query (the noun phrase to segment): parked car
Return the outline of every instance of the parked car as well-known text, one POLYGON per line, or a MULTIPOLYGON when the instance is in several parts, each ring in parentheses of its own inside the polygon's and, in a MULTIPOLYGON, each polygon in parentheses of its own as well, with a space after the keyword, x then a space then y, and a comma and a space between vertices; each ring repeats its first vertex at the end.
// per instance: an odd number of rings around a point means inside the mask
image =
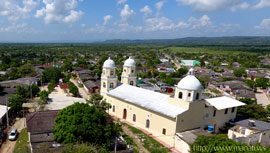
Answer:
POLYGON ((13 128, 10 133, 9 136, 9 140, 13 141, 16 140, 18 133, 16 128, 13 128))

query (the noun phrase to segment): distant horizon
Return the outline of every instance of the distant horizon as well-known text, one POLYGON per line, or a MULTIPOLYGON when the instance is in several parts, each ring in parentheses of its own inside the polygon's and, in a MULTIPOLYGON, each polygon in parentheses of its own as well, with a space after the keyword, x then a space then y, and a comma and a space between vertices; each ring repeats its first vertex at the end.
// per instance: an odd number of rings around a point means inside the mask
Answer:
POLYGON ((238 35, 240 36, 198 36, 200 37, 192 36, 188 37, 170 38, 164 38, 140 39, 129 39, 117 38, 113 39, 97 40, 77 40, 75 41, 67 40, 53 41, 55 40, 49 41, 24 41, 26 42, 21 41, 15 42, 17 41, 0 41, 0 44, 56 44, 61 43, 65 44, 65 43, 69 44, 72 43, 76 44, 91 43, 102 43, 102 42, 118 40, 123 41, 140 41, 157 40, 175 40, 179 39, 194 38, 227 38, 232 37, 237 38, 235 37, 243 38, 247 37, 248 38, 270 38, 270 36, 244 36, 238 35))

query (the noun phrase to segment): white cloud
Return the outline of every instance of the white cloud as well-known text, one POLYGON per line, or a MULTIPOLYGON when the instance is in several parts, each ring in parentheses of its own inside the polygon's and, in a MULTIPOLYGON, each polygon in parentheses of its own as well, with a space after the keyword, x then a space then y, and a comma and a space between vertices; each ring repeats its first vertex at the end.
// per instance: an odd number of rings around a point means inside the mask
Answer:
POLYGON ((239 9, 244 10, 244 9, 248 9, 249 8, 249 4, 246 2, 244 2, 237 5, 233 6, 232 7, 231 9, 233 12, 239 9))
POLYGON ((0 27, 0 32, 20 32, 24 31, 24 30, 27 25, 26 23, 21 23, 23 24, 13 24, 7 27, 0 27))
POLYGON ((140 12, 143 12, 145 16, 148 16, 152 14, 152 12, 151 8, 147 5, 145 6, 143 7, 145 8, 140 9, 140 12))
POLYGON ((270 29, 270 19, 263 19, 261 23, 259 24, 261 25, 255 26, 255 29, 270 29))
POLYGON ((114 17, 110 15, 106 15, 105 17, 104 15, 104 20, 103 25, 106 25, 109 21, 110 20, 114 17))
POLYGON ((210 18, 206 15, 203 15, 202 17, 198 19, 194 17, 190 17, 188 21, 189 21, 190 25, 191 24, 193 29, 200 27, 212 27, 212 23, 210 18))
POLYGON ((170 30, 174 30, 182 28, 188 28, 189 26, 189 24, 182 21, 180 21, 177 23, 175 23, 171 20, 165 17, 156 17, 152 18, 149 18, 145 20, 146 26, 145 31, 159 31, 170 30))
POLYGON ((63 19, 63 22, 67 23, 71 23, 75 22, 80 19, 83 14, 83 12, 81 11, 77 11, 71 10, 70 14, 63 19))
POLYGON ((131 17, 135 15, 135 14, 134 10, 130 9, 128 4, 125 4, 124 8, 121 10, 120 15, 122 21, 128 21, 131 17))
POLYGON ((125 4, 127 1, 128 0, 118 0, 117 3, 117 5, 125 4))
POLYGON ((156 3, 155 6, 158 11, 161 10, 161 9, 163 6, 167 1, 160 1, 156 3))
POLYGON ((35 17, 39 18, 45 15, 44 20, 46 24, 57 23, 71 23, 75 22, 79 20, 83 14, 83 12, 79 10, 80 11, 75 11, 76 6, 77 8, 78 2, 82 2, 84 0, 43 0, 43 2, 45 5, 45 7, 41 8, 42 9, 36 11, 36 13, 35 17))
POLYGON ((27 18, 28 17, 30 12, 31 12, 35 9, 38 4, 38 2, 34 0, 24 0, 20 1, 16 0, 0 0, 0 15, 3 16, 7 16, 9 21, 13 21, 13 22, 23 18, 27 18))
POLYGON ((270 0, 260 0, 260 2, 255 5, 254 8, 257 9, 263 8, 270 7, 270 0))
POLYGON ((178 4, 184 5, 188 5, 192 7, 193 9, 193 10, 201 12, 207 12, 214 11, 222 9, 234 7, 236 5, 238 5, 242 2, 239 0, 175 0, 180 3, 178 4))

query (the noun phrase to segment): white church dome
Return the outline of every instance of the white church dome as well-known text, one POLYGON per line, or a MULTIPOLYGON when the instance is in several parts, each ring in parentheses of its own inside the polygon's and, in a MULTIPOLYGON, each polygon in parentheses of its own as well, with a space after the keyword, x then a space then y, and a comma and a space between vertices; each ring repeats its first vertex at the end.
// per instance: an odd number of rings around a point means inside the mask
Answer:
POLYGON ((110 57, 104 62, 103 67, 104 68, 115 68, 115 64, 113 60, 112 61, 110 57))
POLYGON ((128 58, 124 63, 124 66, 129 67, 136 67, 136 63, 135 60, 130 57, 129 56, 129 60, 128 58))
POLYGON ((203 87, 200 82, 194 75, 194 70, 195 69, 191 68, 188 73, 188 75, 181 80, 178 84, 177 87, 181 89, 188 90, 202 90, 203 88, 203 87))

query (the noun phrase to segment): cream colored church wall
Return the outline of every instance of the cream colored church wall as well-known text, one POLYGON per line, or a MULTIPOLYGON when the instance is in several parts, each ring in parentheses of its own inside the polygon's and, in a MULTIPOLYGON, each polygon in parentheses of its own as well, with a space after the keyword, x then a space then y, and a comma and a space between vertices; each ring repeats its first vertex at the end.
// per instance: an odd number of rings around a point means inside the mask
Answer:
POLYGON ((188 110, 185 112, 177 116, 177 126, 176 131, 177 133, 180 132, 187 130, 198 128, 202 126, 203 121, 204 111, 205 101, 200 101, 198 102, 191 102, 188 110))
POLYGON ((209 125, 215 126, 215 132, 219 132, 219 128, 223 127, 224 126, 227 121, 228 123, 231 119, 235 119, 237 110, 236 106, 235 109, 233 113, 231 112, 232 110, 232 108, 228 108, 228 111, 226 115, 225 113, 225 109, 221 110, 216 110, 216 116, 214 117, 212 113, 211 116, 213 117, 212 122, 209 123, 209 125))
POLYGON ((175 119, 168 117, 163 115, 143 108, 127 102, 121 100, 110 96, 106 96, 105 99, 106 97, 107 102, 111 104, 112 106, 115 105, 115 112, 113 112, 113 108, 109 109, 109 113, 118 117, 122 119, 123 117, 123 112, 125 108, 127 111, 127 116, 126 120, 131 123, 143 129, 148 131, 158 138, 159 139, 172 146, 174 146, 174 137, 176 128, 176 124, 175 119), (150 127, 146 129, 146 120, 149 119, 150 123, 150 127), (136 122, 133 122, 133 114, 136 114, 136 122), (166 135, 162 135, 163 128, 166 129, 166 135))

